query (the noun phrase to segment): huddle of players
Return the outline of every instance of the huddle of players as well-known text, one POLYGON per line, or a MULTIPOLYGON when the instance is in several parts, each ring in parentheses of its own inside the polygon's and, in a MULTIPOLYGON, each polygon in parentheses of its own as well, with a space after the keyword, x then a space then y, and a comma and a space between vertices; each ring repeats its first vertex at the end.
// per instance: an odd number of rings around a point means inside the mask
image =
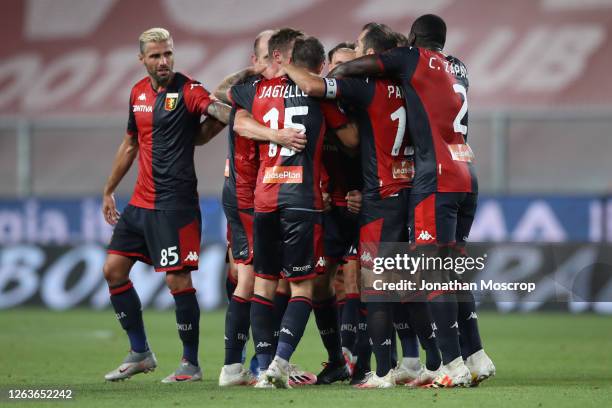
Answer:
POLYGON ((326 384, 348 379, 359 388, 387 388, 399 384, 440 387, 476 385, 495 373, 495 368, 481 346, 473 296, 468 292, 441 292, 420 294, 421 298, 406 303, 360 302, 358 272, 377 256, 380 242, 408 242, 430 256, 461 256, 476 209, 477 185, 467 138, 467 73, 461 61, 442 53, 447 29, 441 18, 427 14, 415 20, 408 38, 377 22, 364 25, 354 48, 344 42, 329 52, 330 72, 327 78, 319 77, 325 62, 324 48, 318 40, 290 28, 263 32, 255 40, 253 66, 225 79, 215 92, 215 97, 232 105, 229 123, 229 148, 223 198, 234 270, 228 277, 230 297, 225 326, 225 361, 219 379, 219 386, 255 384, 257 388, 283 388, 311 383, 326 384), (318 376, 302 372, 289 362, 301 338, 312 309, 329 360, 318 376), (251 328, 259 371, 257 379, 243 367, 243 350, 251 328), (394 357, 396 332, 400 340, 403 358, 394 357), (426 365, 419 363, 418 343, 426 350, 426 365), (344 305, 338 308, 336 286, 344 293, 344 305), (370 352, 376 357, 376 371, 370 372, 370 352), (342 279, 336 279, 336 270, 342 265, 342 279))

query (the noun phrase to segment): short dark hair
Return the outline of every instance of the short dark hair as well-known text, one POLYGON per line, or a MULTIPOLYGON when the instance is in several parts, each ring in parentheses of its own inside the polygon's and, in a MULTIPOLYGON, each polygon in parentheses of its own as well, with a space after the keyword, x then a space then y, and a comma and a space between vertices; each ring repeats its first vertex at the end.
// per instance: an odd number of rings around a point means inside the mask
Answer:
POLYGON ((380 53, 396 47, 397 41, 394 32, 387 25, 373 22, 363 25, 362 31, 366 31, 366 32, 362 39, 364 51, 371 48, 377 53, 380 53))
POLYGON ((415 37, 415 46, 425 46, 436 47, 442 49, 445 44, 447 27, 443 19, 437 15, 431 14, 426 14, 417 18, 412 25, 411 32, 415 37))
POLYGON ((274 50, 278 50, 282 53, 289 51, 294 41, 298 38, 305 35, 302 31, 293 29, 293 28, 286 27, 277 30, 270 38, 268 44, 268 54, 271 59, 274 50))
POLYGON ((355 44, 351 42, 341 42, 334 47, 330 50, 329 50, 327 55, 328 57, 328 62, 332 63, 331 62, 333 57, 336 52, 341 49, 349 49, 354 50, 355 48, 355 44))
POLYGON ((298 37, 295 41, 292 53, 292 62, 296 65, 315 71, 319 69, 325 60, 325 51, 323 46, 317 38, 311 36, 307 37, 298 37))
POLYGON ((396 41, 396 46, 398 47, 402 47, 409 46, 410 44, 408 38, 402 33, 398 32, 394 32, 394 34, 396 41))

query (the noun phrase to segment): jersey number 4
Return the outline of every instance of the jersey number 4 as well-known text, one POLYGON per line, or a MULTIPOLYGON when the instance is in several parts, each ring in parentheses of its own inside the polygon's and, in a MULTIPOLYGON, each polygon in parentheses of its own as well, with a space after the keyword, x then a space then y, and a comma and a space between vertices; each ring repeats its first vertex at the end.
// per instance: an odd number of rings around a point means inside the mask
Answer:
MULTIPOLYGON (((293 118, 296 116, 303 116, 308 114, 308 106, 298 106, 296 107, 288 107, 284 109, 284 128, 292 128, 304 133, 307 131, 303 124, 293 122, 293 118)), ((277 108, 272 108, 263 116, 263 120, 267 125, 269 122, 269 128, 274 129, 279 129, 279 119, 280 113, 277 108)), ((275 157, 278 152, 278 144, 270 142, 268 152, 269 157, 275 157)), ((295 151, 286 147, 282 147, 280 150, 280 156, 291 156, 295 155, 295 151)))

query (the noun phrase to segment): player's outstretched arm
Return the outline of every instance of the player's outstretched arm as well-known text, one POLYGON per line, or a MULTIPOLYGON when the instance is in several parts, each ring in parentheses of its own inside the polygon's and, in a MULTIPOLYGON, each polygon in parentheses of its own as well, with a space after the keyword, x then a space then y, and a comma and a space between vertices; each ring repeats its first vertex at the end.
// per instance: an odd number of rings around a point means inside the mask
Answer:
POLYGON ((119 213, 116 208, 115 200, 113 195, 116 188, 131 166, 138 153, 138 138, 130 134, 126 134, 123 141, 119 147, 115 157, 111 172, 103 191, 103 207, 102 209, 105 220, 111 225, 116 224, 119 218, 119 213))
POLYGON ((243 82, 250 76, 261 74, 265 68, 259 69, 254 68, 256 67, 249 67, 242 70, 232 74, 223 79, 221 83, 217 87, 213 93, 216 98, 225 103, 230 104, 231 102, 228 93, 229 89, 236 84, 243 82))
POLYGON ((384 71, 379 61, 379 56, 375 55, 366 55, 356 59, 340 64, 327 75, 330 77, 338 78, 336 77, 355 76, 376 76, 381 75, 384 71))
POLYGON ((226 124, 218 120, 211 116, 208 116, 200 125, 200 129, 199 133, 195 136, 194 141, 194 145, 203 145, 207 143, 211 140, 225 128, 226 124))
POLYGON ((231 110, 230 106, 218 100, 215 100, 209 104, 206 112, 208 116, 211 116, 224 124, 228 124, 231 110))
POLYGON ((251 139, 259 141, 267 141, 278 144, 298 152, 302 151, 305 147, 307 140, 305 135, 292 128, 276 129, 271 129, 261 124, 254 119, 250 113, 240 108, 236 113, 235 117, 233 130, 242 136, 251 139))
POLYGON ((321 97, 325 96, 325 91, 326 89, 324 79, 317 75, 301 67, 296 66, 292 64, 283 64, 283 67, 286 73, 297 85, 300 89, 308 95, 314 97, 321 97))

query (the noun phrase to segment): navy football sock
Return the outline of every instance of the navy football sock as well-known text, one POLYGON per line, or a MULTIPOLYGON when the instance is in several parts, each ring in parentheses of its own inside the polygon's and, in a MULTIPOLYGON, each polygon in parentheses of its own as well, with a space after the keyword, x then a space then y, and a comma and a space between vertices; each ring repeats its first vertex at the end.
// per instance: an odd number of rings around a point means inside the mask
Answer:
POLYGON ((358 364, 367 371, 370 371, 370 363, 372 351, 369 339, 367 327, 367 313, 366 304, 361 302, 358 311, 359 315, 359 319, 357 337, 355 345, 354 354, 356 354, 358 358, 357 363, 358 364))
POLYGON ((359 313, 358 310, 360 301, 358 293, 347 293, 345 304, 342 310, 341 336, 342 346, 352 350, 354 349, 357 337, 357 329, 359 317, 359 313))
POLYGON ((299 342, 305 330, 312 307, 311 300, 305 297, 297 296, 291 298, 282 321, 276 355, 284 360, 289 361, 299 342))
POLYGON ((250 313, 251 303, 244 299, 234 295, 231 300, 226 312, 225 329, 225 365, 243 362, 243 357, 244 347, 248 338, 250 323, 250 313))
POLYGON ((276 354, 276 349, 278 342, 280 327, 290 299, 290 295, 284 293, 276 292, 273 303, 274 303, 274 338, 272 354, 276 354))
POLYGON ((133 286, 132 282, 128 280, 127 282, 110 288, 110 299, 115 311, 116 316, 122 327, 127 333, 130 343, 131 350, 141 353, 149 350, 144 327, 141 302, 137 293, 133 286))
POLYGON ((463 358, 465 359, 474 353, 482 349, 482 344, 479 332, 475 301, 472 292, 468 290, 469 291, 462 291, 457 294, 458 300, 458 318, 460 338, 461 350, 463 358))
POLYGON ((392 328, 392 311, 390 303, 377 302, 367 303, 368 312, 367 317, 368 331, 372 346, 372 351, 376 360, 376 376, 383 377, 392 369, 391 353, 392 341, 391 337, 394 336, 392 328))
POLYGON ((346 305, 346 297, 345 299, 337 300, 336 303, 337 313, 338 323, 338 327, 340 327, 341 329, 345 303, 346 305))
POLYGON ((255 346, 255 350, 260 370, 266 370, 272 359, 274 346, 274 329, 275 325, 274 306, 273 301, 258 295, 254 295, 251 299, 250 317, 251 323, 251 329, 255 346))
POLYGON ((192 364, 198 366, 199 325, 200 315, 200 310, 196 295, 196 291, 193 287, 183 290, 172 292, 175 301, 176 309, 175 308, 176 319, 179 336, 183 344, 183 358, 192 364))
POLYGON ((417 335, 420 343, 426 354, 426 366, 428 370, 434 371, 438 369, 441 363, 440 354, 436 340, 436 336, 434 331, 428 306, 426 302, 409 302, 410 323, 417 335))
POLYGON ((429 307, 432 318, 437 328, 437 332, 436 337, 438 345, 442 355, 442 360, 445 365, 454 360, 461 355, 459 343, 458 323, 457 318, 458 308, 455 295, 454 293, 443 293, 429 301, 429 307))
POLYGON ((410 319, 410 315, 408 310, 409 304, 405 303, 394 303, 393 308, 393 324, 401 343, 402 351, 402 356, 405 358, 419 358, 419 347, 417 337, 415 332, 409 323, 410 319))
POLYGON ((340 362, 344 361, 338 323, 338 316, 335 296, 319 302, 315 302, 313 306, 317 327, 323 343, 328 353, 328 362, 340 362))

